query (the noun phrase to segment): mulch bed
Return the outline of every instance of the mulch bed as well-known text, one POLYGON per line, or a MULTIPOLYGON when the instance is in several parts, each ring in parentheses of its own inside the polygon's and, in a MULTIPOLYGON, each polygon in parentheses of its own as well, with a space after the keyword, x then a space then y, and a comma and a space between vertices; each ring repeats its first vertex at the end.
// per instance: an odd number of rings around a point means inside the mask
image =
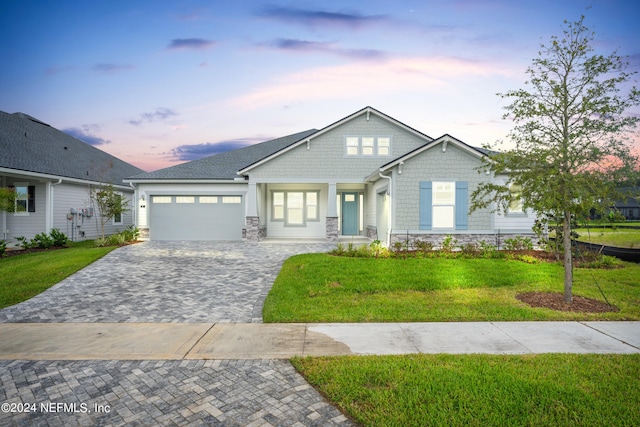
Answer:
POLYGON ((7 249, 3 256, 4 257, 8 257, 21 255, 31 253, 50 251, 53 250, 66 249, 66 247, 61 247, 55 246, 57 247, 46 248, 48 249, 40 248, 28 248, 30 249, 15 248, 7 249))
POLYGON ((611 306, 604 302, 584 297, 573 295, 573 303, 565 303, 563 293, 539 292, 530 292, 516 295, 517 299, 533 307, 547 308, 558 311, 564 311, 588 313, 595 313, 616 312, 620 310, 617 307, 611 306))

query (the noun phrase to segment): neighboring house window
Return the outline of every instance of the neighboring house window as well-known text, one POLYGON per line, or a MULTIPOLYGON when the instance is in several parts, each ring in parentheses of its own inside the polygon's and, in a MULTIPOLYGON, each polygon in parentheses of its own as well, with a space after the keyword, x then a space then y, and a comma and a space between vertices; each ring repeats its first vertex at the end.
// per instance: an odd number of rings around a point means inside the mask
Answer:
POLYGON ((389 137, 371 137, 373 136, 359 137, 349 136, 345 138, 345 156, 352 157, 360 156, 364 157, 381 156, 390 156, 391 138, 389 137))
MULTIPOLYGON (((123 223, 123 214, 121 213, 115 213, 113 219, 113 225, 118 225, 123 223)), ((119 200, 120 204, 122 201, 122 199, 123 195, 119 193, 115 195, 119 200)))
POLYGON ((307 221, 319 221, 319 191, 274 191, 272 194, 272 220, 285 222, 285 226, 304 226, 307 221))
POLYGON ((522 186, 513 184, 509 188, 512 198, 509 204, 508 213, 513 214, 524 214, 523 203, 521 196, 522 186))
POLYGON ((442 229, 447 229, 464 230, 468 229, 468 183, 465 181, 426 181, 420 183, 419 204, 420 202, 419 215, 419 228, 423 230, 442 229))
POLYGON ((14 214, 19 215, 27 215, 36 212, 35 207, 35 186, 29 186, 28 183, 16 183, 13 188, 16 194, 15 203, 15 207, 14 214))

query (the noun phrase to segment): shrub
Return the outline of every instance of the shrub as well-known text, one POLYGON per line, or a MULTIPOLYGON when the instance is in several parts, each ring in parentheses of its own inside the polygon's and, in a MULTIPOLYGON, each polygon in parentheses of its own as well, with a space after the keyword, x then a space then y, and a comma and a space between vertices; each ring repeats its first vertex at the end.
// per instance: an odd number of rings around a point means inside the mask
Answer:
POLYGON ((31 242, 32 247, 38 247, 36 248, 46 249, 50 248, 55 245, 54 244, 54 240, 48 235, 43 232, 36 235, 34 237, 31 242))
POLYGON ((521 236, 517 236, 513 238, 509 238, 505 239, 505 249, 510 251, 527 250, 533 250, 533 244, 531 239, 527 237, 527 238, 521 236))
POLYGON ((109 243, 107 238, 105 237, 99 237, 94 240, 94 245, 97 247, 101 247, 108 246, 109 243))
POLYGON ((446 235, 441 244, 441 251, 447 253, 451 253, 456 248, 458 244, 458 240, 456 239, 451 235, 446 235))
POLYGON ((479 245, 475 243, 468 243, 461 246, 461 250, 464 255, 471 256, 475 256, 479 254, 480 252, 479 245))
POLYGON ((4 256, 6 252, 6 249, 7 245, 5 240, 0 240, 0 257, 4 256))
POLYGON ((375 240, 370 244, 369 248, 373 257, 377 258, 381 257, 386 258, 389 256, 389 252, 387 248, 382 245, 380 240, 375 240))
POLYGON ((68 242, 68 237, 58 229, 56 228, 55 228, 50 231, 50 236, 53 241, 53 246, 57 246, 60 247, 65 246, 68 242))
POLYGON ((125 235, 122 233, 118 233, 108 236, 106 239, 109 245, 124 245, 127 241, 125 235))
POLYGON ((413 242, 414 249, 415 248, 418 252, 425 253, 433 251, 434 247, 433 243, 425 240, 417 240, 413 242))
POLYGON ((18 236, 20 237, 16 237, 16 240, 21 243, 19 243, 19 246, 26 250, 27 249, 29 249, 33 247, 32 241, 28 240, 27 238, 23 236, 18 236))
POLYGON ((140 232, 138 228, 132 225, 128 226, 125 230, 119 233, 123 235, 126 242, 132 242, 137 241, 140 234, 140 232))

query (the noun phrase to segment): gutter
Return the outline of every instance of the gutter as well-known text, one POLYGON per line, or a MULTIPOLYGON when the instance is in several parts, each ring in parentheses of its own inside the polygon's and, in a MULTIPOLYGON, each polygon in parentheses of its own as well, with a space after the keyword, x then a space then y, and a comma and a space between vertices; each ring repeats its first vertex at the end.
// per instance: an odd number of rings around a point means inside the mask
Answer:
POLYGON ((388 176, 384 175, 380 172, 379 173, 380 178, 389 179, 388 194, 390 199, 389 203, 388 224, 386 232, 387 236, 386 243, 387 241, 387 246, 390 246, 390 240, 392 221, 392 211, 393 211, 392 207, 393 203, 392 194, 392 178, 388 176))

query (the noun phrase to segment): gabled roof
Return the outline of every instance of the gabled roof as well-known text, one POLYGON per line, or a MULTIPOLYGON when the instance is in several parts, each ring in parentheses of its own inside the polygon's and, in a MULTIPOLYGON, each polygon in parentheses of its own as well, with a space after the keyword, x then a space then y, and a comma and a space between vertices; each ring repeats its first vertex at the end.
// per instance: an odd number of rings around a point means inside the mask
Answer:
POLYGON ((237 171, 247 166, 286 148, 291 145, 314 134, 318 130, 312 129, 276 139, 234 150, 151 172, 132 176, 126 180, 133 182, 158 179, 165 180, 196 180, 200 179, 227 180, 233 180, 238 178, 237 171))
POLYGON ((387 163, 380 168, 380 172, 384 172, 405 161, 441 143, 445 146, 450 143, 475 156, 480 158, 487 155, 487 150, 480 149, 471 146, 456 138, 455 138, 448 134, 445 134, 440 137, 429 142, 387 163))
POLYGON ((125 177, 140 173, 142 169, 136 167, 23 113, 15 113, 11 114, 0 111, 0 168, 4 168, 41 174, 62 178, 69 178, 97 182, 105 182, 121 186, 125 177))
POLYGON ((241 175, 245 174, 251 169, 271 160, 272 159, 283 154, 288 151, 302 144, 309 143, 314 139, 359 116, 366 115, 368 119, 369 115, 374 115, 387 121, 399 127, 420 138, 421 138, 431 142, 432 138, 385 114, 369 106, 368 106, 350 115, 331 124, 307 137, 304 137, 295 143, 288 146, 283 149, 278 151, 267 157, 260 159, 253 163, 249 164, 237 173, 241 175))

